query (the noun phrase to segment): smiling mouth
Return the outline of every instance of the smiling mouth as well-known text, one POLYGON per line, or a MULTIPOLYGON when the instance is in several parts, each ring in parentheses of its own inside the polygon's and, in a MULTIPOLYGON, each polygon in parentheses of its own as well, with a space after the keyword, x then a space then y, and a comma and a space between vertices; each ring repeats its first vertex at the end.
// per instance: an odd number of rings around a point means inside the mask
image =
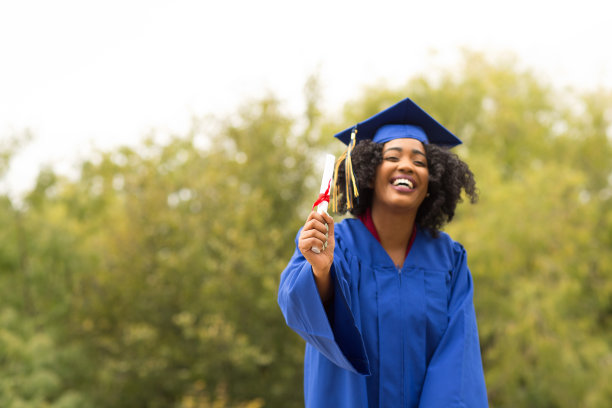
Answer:
POLYGON ((413 189, 414 187, 413 183, 411 180, 404 178, 396 178, 392 183, 392 185, 397 186, 408 187, 406 188, 413 189))

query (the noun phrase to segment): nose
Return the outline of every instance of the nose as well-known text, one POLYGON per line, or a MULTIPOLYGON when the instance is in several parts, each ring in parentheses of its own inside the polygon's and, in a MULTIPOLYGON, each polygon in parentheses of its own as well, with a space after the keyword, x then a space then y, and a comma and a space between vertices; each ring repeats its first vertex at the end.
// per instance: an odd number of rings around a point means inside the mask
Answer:
POLYGON ((414 166, 412 162, 409 158, 402 158, 398 163, 398 170, 404 173, 406 173, 410 174, 414 172, 414 166))

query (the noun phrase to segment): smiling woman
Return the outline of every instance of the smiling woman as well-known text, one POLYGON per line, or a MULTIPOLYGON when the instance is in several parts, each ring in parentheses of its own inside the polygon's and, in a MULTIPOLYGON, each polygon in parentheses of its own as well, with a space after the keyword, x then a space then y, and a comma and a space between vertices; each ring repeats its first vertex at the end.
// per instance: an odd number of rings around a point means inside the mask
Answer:
POLYGON ((336 166, 334 210, 343 213, 349 210, 358 219, 346 219, 336 225, 328 214, 311 213, 296 240, 296 250, 281 277, 278 300, 288 325, 307 341, 304 370, 306 407, 485 407, 487 401, 474 308, 472 282, 464 248, 439 229, 452 219, 463 190, 474 203, 476 196, 474 178, 467 165, 445 148, 462 142, 410 100, 407 99, 337 135, 349 147, 336 166), (323 249, 315 254, 313 247, 323 249))
MULTIPOLYGON (((433 144, 426 144, 421 147, 425 152, 425 158, 428 169, 427 195, 420 205, 415 221, 421 227, 436 235, 442 226, 453 219, 457 204, 462 200, 461 195, 462 191, 466 193, 471 203, 475 203, 478 198, 475 180, 467 164, 456 155, 447 149, 433 144)), ((359 142, 352 152, 352 160, 355 171, 355 178, 359 192, 359 201, 351 208, 347 208, 346 195, 338 196, 336 211, 343 213, 347 211, 356 216, 361 216, 371 207, 374 194, 372 181, 375 177, 378 166, 383 163, 383 145, 366 139, 359 142)), ((345 172, 338 172, 337 184, 342 186, 346 183, 345 172)))

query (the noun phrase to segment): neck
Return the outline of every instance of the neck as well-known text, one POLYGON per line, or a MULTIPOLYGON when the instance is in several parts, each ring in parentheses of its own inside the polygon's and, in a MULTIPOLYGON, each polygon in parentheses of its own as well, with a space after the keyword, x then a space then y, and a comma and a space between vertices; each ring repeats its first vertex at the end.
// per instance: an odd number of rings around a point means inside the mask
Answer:
POLYGON ((398 212, 386 208, 382 208, 373 203, 371 210, 372 220, 375 226, 380 239, 380 243, 393 259, 395 253, 405 254, 406 248, 411 238, 416 218, 416 211, 398 212))

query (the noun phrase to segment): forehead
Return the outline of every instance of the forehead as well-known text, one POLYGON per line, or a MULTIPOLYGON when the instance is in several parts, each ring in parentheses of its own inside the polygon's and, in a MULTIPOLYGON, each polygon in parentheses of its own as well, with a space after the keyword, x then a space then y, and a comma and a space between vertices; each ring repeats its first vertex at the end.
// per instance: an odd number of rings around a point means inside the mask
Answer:
POLYGON ((416 149, 422 152, 426 151, 422 142, 418 140, 410 138, 400 138, 396 139, 386 142, 383 146, 383 152, 389 148, 398 149, 409 151, 416 149))

